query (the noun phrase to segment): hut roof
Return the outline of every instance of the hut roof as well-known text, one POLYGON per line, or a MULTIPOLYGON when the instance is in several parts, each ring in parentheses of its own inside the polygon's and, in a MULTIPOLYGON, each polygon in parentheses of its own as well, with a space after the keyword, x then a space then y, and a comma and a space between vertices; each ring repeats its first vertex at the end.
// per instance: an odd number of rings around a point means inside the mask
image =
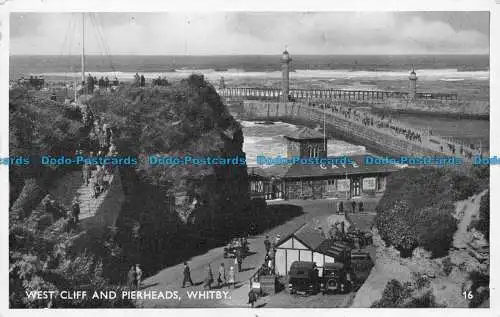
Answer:
POLYGON ((284 177, 286 179, 314 177, 323 177, 358 174, 372 174, 393 172, 400 169, 394 165, 388 164, 372 164, 367 165, 365 164, 364 155, 359 155, 357 156, 349 156, 353 163, 344 165, 326 164, 321 165, 319 164, 295 164, 290 167, 284 177))
POLYGON ((324 136, 322 132, 305 127, 303 127, 293 133, 283 136, 286 138, 292 140, 319 140, 317 139, 323 140, 324 136))

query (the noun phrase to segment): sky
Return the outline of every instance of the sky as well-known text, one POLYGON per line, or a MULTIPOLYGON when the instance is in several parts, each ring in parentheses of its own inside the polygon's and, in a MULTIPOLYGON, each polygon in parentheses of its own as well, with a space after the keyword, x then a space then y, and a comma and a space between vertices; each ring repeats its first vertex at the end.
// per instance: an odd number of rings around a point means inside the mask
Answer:
MULTIPOLYGON (((85 13, 86 29, 85 48, 86 54, 193 55, 277 55, 286 48, 293 54, 489 54, 489 12, 320 12, 316 13, 286 12, 206 12, 200 13, 165 12, 161 13, 85 13)), ((53 54, 81 54, 82 13, 10 13, 10 49, 12 55, 53 54)))

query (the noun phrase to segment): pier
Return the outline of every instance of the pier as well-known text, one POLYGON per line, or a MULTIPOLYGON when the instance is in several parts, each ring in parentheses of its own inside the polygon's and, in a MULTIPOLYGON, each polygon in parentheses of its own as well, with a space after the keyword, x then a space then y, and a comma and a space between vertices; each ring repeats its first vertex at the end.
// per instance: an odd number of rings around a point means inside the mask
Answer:
MULTIPOLYGON (((393 98, 399 98, 408 99, 411 95, 407 92, 368 90, 356 90, 322 89, 289 89, 289 99, 299 101, 319 99, 325 101, 332 101, 336 100, 347 101, 381 101, 393 98)), ((217 90, 220 96, 231 99, 254 99, 272 101, 277 101, 281 99, 283 95, 281 89, 271 88, 257 88, 235 87, 224 87, 217 90)), ((457 94, 443 93, 416 93, 415 97, 418 99, 432 100, 458 100, 457 94)))
POLYGON ((417 75, 413 68, 408 77, 408 91, 355 90, 341 89, 298 89, 290 88, 289 84, 291 56, 286 50, 282 53, 281 61, 283 74, 281 88, 265 88, 227 87, 222 77, 217 88, 218 93, 225 101, 236 101, 242 104, 244 118, 248 120, 263 120, 270 121, 277 120, 310 123, 321 126, 344 139, 352 140, 387 154, 406 155, 456 156, 462 158, 464 162, 471 163, 474 156, 483 154, 483 150, 480 146, 469 144, 450 138, 434 135, 430 130, 412 126, 363 110, 351 107, 351 103, 361 103, 418 102, 418 100, 435 100, 439 102, 449 102, 458 101, 457 93, 423 92, 417 92, 417 75))

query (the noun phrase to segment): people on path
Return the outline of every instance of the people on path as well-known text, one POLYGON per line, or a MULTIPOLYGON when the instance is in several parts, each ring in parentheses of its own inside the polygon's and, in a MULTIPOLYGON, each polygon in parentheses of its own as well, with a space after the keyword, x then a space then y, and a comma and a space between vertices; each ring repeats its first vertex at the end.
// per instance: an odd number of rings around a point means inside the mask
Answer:
POLYGON ((248 305, 249 303, 251 307, 254 308, 255 303, 257 300, 257 295, 254 289, 252 288, 252 284, 250 284, 251 286, 250 286, 251 288, 248 294, 248 305))
POLYGON ((206 278, 205 281, 204 287, 210 289, 212 288, 212 284, 214 281, 213 273, 211 269, 211 267, 209 264, 208 269, 208 273, 206 278))
POLYGON ((78 224, 79 220, 80 210, 80 206, 79 202, 77 198, 76 197, 73 201, 72 208, 72 217, 74 218, 75 224, 78 224))
POLYGON ((219 266, 218 277, 217 283, 218 281, 218 287, 224 286, 226 283, 226 277, 224 263, 221 263, 220 268, 219 266))
POLYGON ((183 273, 184 277, 183 279, 182 288, 184 288, 186 283, 188 282, 193 286, 194 284, 191 278, 190 269, 187 262, 184 262, 184 269, 183 273))
POLYGON ((238 268, 238 272, 241 272, 242 268, 243 257, 242 250, 243 249, 239 248, 236 253, 236 260, 238 268))
POLYGON ((337 208, 338 214, 343 214, 344 212, 344 208, 343 201, 339 201, 338 204, 337 208))
POLYGON ((139 264, 136 264, 136 271, 137 287, 139 288, 141 287, 142 277, 143 274, 142 269, 141 269, 139 264))
POLYGON ((272 264, 273 260, 272 254, 273 253, 269 252, 267 258, 267 264, 272 274, 273 268, 273 262, 272 264))
POLYGON ((360 201, 358 205, 359 207, 358 206, 359 212, 363 212, 364 210, 364 206, 362 201, 360 201))
POLYGON ((136 288, 137 278, 137 274, 136 270, 135 265, 132 265, 128 273, 128 285, 130 289, 132 289, 136 288))
POLYGON ((356 207, 356 202, 353 200, 351 203, 352 209, 352 213, 355 213, 356 207))
POLYGON ((228 275, 228 286, 229 288, 233 287, 234 289, 235 283, 235 273, 234 268, 235 267, 231 266, 228 275))
POLYGON ((264 240, 265 250, 266 248, 266 253, 268 253, 270 251, 271 247, 271 242, 269 240, 269 236, 266 236, 266 239, 264 240))

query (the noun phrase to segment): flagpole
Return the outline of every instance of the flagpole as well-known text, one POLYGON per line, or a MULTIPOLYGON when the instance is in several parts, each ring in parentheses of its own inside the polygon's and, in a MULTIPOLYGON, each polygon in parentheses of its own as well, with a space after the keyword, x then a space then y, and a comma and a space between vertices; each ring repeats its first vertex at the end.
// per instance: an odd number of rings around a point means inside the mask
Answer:
POLYGON ((325 155, 328 156, 326 152, 327 152, 326 141, 326 100, 324 103, 324 118, 323 123, 324 123, 323 127, 324 141, 324 147, 325 155))
POLYGON ((85 82, 85 47, 84 49, 85 43, 85 13, 82 13, 82 46, 81 65, 81 70, 82 82, 85 82))

